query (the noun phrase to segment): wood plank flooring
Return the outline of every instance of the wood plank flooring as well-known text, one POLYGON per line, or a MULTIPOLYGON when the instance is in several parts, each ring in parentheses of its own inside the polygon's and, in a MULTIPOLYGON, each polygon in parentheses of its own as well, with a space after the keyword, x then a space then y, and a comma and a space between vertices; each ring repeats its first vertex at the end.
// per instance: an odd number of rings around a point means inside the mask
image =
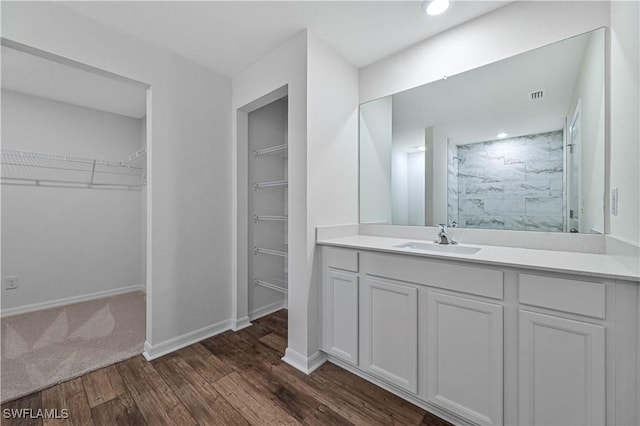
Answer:
POLYGON ((226 332, 150 362, 139 356, 96 371, 2 405, 2 425, 284 425, 422 425, 445 426, 449 423, 334 365, 326 363, 309 377, 281 361, 287 342, 287 312, 283 310, 255 321, 252 326, 236 333, 226 332), (68 419, 22 418, 5 419, 6 410, 30 409, 28 417, 38 417, 38 410, 68 410, 68 419))

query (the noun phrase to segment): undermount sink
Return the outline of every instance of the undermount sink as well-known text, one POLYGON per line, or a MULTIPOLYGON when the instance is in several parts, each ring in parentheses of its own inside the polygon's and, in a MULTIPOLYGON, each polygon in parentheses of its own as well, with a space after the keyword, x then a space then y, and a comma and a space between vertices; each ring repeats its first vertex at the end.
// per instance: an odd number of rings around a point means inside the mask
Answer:
POLYGON ((435 243, 421 242, 409 242, 394 246, 396 248, 401 248, 414 250, 421 251, 430 251, 463 254, 469 255, 477 253, 481 248, 477 248, 457 245, 443 245, 435 243))

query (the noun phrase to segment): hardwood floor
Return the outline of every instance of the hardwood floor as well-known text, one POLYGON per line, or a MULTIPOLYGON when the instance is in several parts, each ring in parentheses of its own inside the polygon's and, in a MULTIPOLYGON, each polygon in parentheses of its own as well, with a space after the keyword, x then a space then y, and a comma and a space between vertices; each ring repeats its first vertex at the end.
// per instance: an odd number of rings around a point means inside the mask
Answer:
POLYGON ((182 425, 256 425, 279 424, 326 425, 426 425, 443 426, 449 423, 334 365, 326 363, 309 377, 280 361, 286 347, 287 313, 283 310, 255 321, 252 326, 236 333, 229 331, 150 362, 139 356, 102 369, 2 405, 3 425, 182 425), (22 413, 35 418, 7 419, 8 410, 31 409, 22 413), (68 419, 43 419, 39 409, 64 417, 64 409, 68 410, 68 419))

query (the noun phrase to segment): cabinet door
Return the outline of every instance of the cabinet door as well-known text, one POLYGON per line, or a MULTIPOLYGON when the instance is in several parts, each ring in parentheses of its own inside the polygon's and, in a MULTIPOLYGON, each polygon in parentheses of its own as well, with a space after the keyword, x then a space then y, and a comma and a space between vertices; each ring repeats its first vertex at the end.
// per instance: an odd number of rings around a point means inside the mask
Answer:
POLYGON ((605 330, 602 326, 521 310, 519 314, 520 319, 519 338, 519 424, 524 425, 605 425, 605 330))
POLYGON ((426 353, 427 360, 426 385, 426 395, 429 402, 454 412, 478 424, 491 425, 502 423, 503 401, 502 385, 503 381, 503 306, 436 292, 427 291, 426 353))
POLYGON ((328 353, 352 364, 358 366, 358 275, 339 272, 331 270, 326 270, 324 279, 323 292, 323 350, 328 353))
POLYGON ((411 392, 417 393, 417 288, 406 286, 384 281, 365 278, 361 287, 361 368, 376 376, 411 392))

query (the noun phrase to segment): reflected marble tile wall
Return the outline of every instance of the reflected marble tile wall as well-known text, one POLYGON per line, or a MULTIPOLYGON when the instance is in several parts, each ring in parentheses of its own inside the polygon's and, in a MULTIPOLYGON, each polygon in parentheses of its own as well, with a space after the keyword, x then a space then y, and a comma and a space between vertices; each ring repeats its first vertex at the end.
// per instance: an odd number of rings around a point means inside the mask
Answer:
POLYGON ((550 132, 507 139, 456 146, 450 144, 448 152, 448 200, 449 222, 456 221, 462 226, 475 228, 561 232, 564 228, 563 183, 563 131, 550 132))

